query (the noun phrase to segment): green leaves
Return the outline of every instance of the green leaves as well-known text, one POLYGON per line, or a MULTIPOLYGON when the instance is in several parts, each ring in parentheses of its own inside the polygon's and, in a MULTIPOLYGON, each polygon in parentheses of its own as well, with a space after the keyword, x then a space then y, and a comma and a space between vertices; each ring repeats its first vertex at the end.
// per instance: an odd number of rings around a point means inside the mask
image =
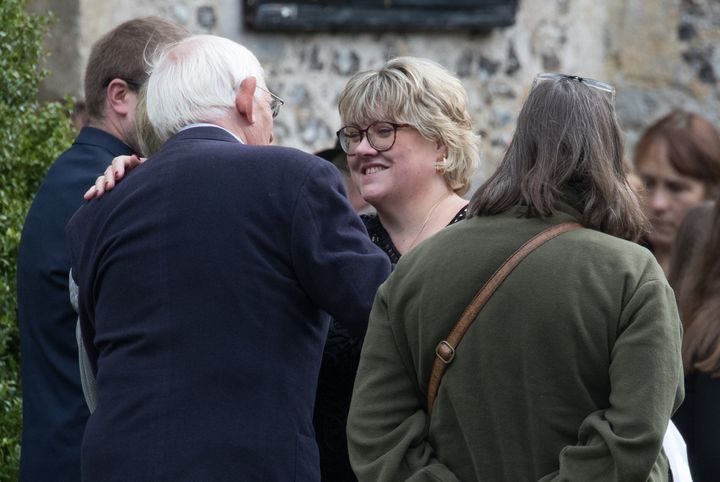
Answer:
POLYGON ((38 87, 45 74, 39 67, 45 55, 42 46, 52 16, 30 15, 26 10, 26 0, 1 0, 0 5, 0 481, 14 481, 18 479, 20 448, 22 401, 19 363, 20 363, 15 281, 17 250, 24 220, 35 192, 53 160, 72 143, 72 127, 66 114, 70 105, 69 99, 64 103, 38 103, 37 98, 38 87))

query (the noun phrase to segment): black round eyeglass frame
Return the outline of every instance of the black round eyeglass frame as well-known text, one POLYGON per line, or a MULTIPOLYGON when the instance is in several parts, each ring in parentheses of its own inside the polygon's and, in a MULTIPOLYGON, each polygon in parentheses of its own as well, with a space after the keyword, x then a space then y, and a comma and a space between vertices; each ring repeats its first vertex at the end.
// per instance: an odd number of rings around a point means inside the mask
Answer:
POLYGON ((349 129, 354 129, 360 136, 360 140, 356 143, 355 149, 362 141, 363 137, 365 137, 372 148, 378 152, 385 152, 392 149, 396 140, 398 128, 413 127, 409 124, 403 123, 394 123, 387 121, 376 121, 364 129, 360 129, 359 127, 350 125, 341 127, 336 133, 338 139, 341 147, 345 153, 353 155, 355 151, 350 149, 350 142, 346 130, 349 129), (380 147, 376 146, 374 136, 371 130, 381 124, 384 125, 391 126, 393 130, 392 142, 386 147, 380 147))

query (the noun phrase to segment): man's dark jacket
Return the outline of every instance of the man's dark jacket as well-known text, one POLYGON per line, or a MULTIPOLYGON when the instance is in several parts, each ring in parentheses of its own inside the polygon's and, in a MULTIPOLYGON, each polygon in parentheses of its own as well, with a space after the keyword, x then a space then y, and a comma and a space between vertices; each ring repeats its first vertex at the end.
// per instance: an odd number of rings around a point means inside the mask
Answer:
POLYGON ((77 482, 80 478, 80 445, 88 414, 80 384, 75 326, 77 318, 68 298, 68 277, 70 258, 65 239, 65 225, 82 203, 82 195, 117 155, 132 153, 131 149, 115 137, 99 129, 85 127, 72 146, 54 162, 34 199, 23 228, 17 264, 18 315, 21 345, 23 389, 23 426, 20 477, 22 481, 38 481, 77 482))
POLYGON ((317 375, 328 327, 327 313, 357 333, 363 334, 376 289, 389 273, 387 257, 371 243, 362 224, 347 201, 338 171, 323 159, 289 148, 244 145, 221 128, 207 126, 188 128, 169 140, 158 154, 136 169, 109 194, 82 207, 68 224, 74 278, 79 286, 80 321, 91 364, 96 372, 98 404, 88 423, 82 449, 83 478, 88 481, 230 480, 235 481, 319 481, 319 463, 312 422, 317 375))

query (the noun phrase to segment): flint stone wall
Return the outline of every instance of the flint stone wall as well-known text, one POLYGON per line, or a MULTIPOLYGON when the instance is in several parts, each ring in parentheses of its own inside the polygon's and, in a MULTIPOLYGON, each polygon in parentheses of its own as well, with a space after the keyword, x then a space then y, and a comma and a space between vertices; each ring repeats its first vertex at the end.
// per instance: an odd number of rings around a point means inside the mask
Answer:
POLYGON ((152 14, 164 16, 188 27, 194 33, 213 33, 241 42, 255 52, 265 68, 270 87, 287 102, 276 122, 275 136, 278 143, 314 152, 332 145, 340 122, 336 107, 337 96, 348 77, 358 71, 377 67, 390 58, 400 55, 422 56, 436 61, 458 74, 468 91, 472 115, 483 138, 481 166, 474 184, 481 182, 497 165, 512 135, 517 114, 535 74, 544 70, 571 73, 612 82, 617 88, 617 113, 626 132, 628 157, 641 129, 676 106, 701 112, 717 124, 720 102, 720 52, 717 47, 720 34, 720 2, 708 0, 521 0, 515 25, 482 33, 421 33, 315 34, 257 33, 243 29, 240 0, 34 0, 35 8, 54 10, 60 19, 49 42, 53 55, 48 66, 54 73, 45 86, 46 97, 57 97, 67 94, 82 96, 82 74, 91 44, 104 32, 129 18, 152 14))

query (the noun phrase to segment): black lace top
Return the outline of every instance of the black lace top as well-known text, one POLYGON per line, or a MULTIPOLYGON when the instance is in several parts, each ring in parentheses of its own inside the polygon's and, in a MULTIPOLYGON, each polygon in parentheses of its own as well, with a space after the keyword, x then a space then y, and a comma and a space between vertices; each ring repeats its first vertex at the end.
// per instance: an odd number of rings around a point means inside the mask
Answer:
MULTIPOLYGON (((351 336, 343 326, 332 319, 323 355, 317 390, 314 417, 314 423, 320 455, 322 482, 356 482, 355 477, 350 466, 346 438, 346 425, 354 381, 358 366, 362 344, 361 338, 351 336)), ((373 242, 386 253, 394 266, 399 260, 401 256, 387 232, 376 215, 363 215, 361 217, 373 242)), ((468 213, 465 205, 447 225, 454 224, 464 219, 468 213)))
MULTIPOLYGON (((362 215, 361 218, 364 223, 372 241, 386 253, 393 265, 397 264, 402 254, 397 249, 391 240, 390 236, 381 223, 376 214, 371 215, 362 215)), ((456 215, 450 222, 448 226, 456 223, 466 218, 467 212, 467 204, 456 215)))

